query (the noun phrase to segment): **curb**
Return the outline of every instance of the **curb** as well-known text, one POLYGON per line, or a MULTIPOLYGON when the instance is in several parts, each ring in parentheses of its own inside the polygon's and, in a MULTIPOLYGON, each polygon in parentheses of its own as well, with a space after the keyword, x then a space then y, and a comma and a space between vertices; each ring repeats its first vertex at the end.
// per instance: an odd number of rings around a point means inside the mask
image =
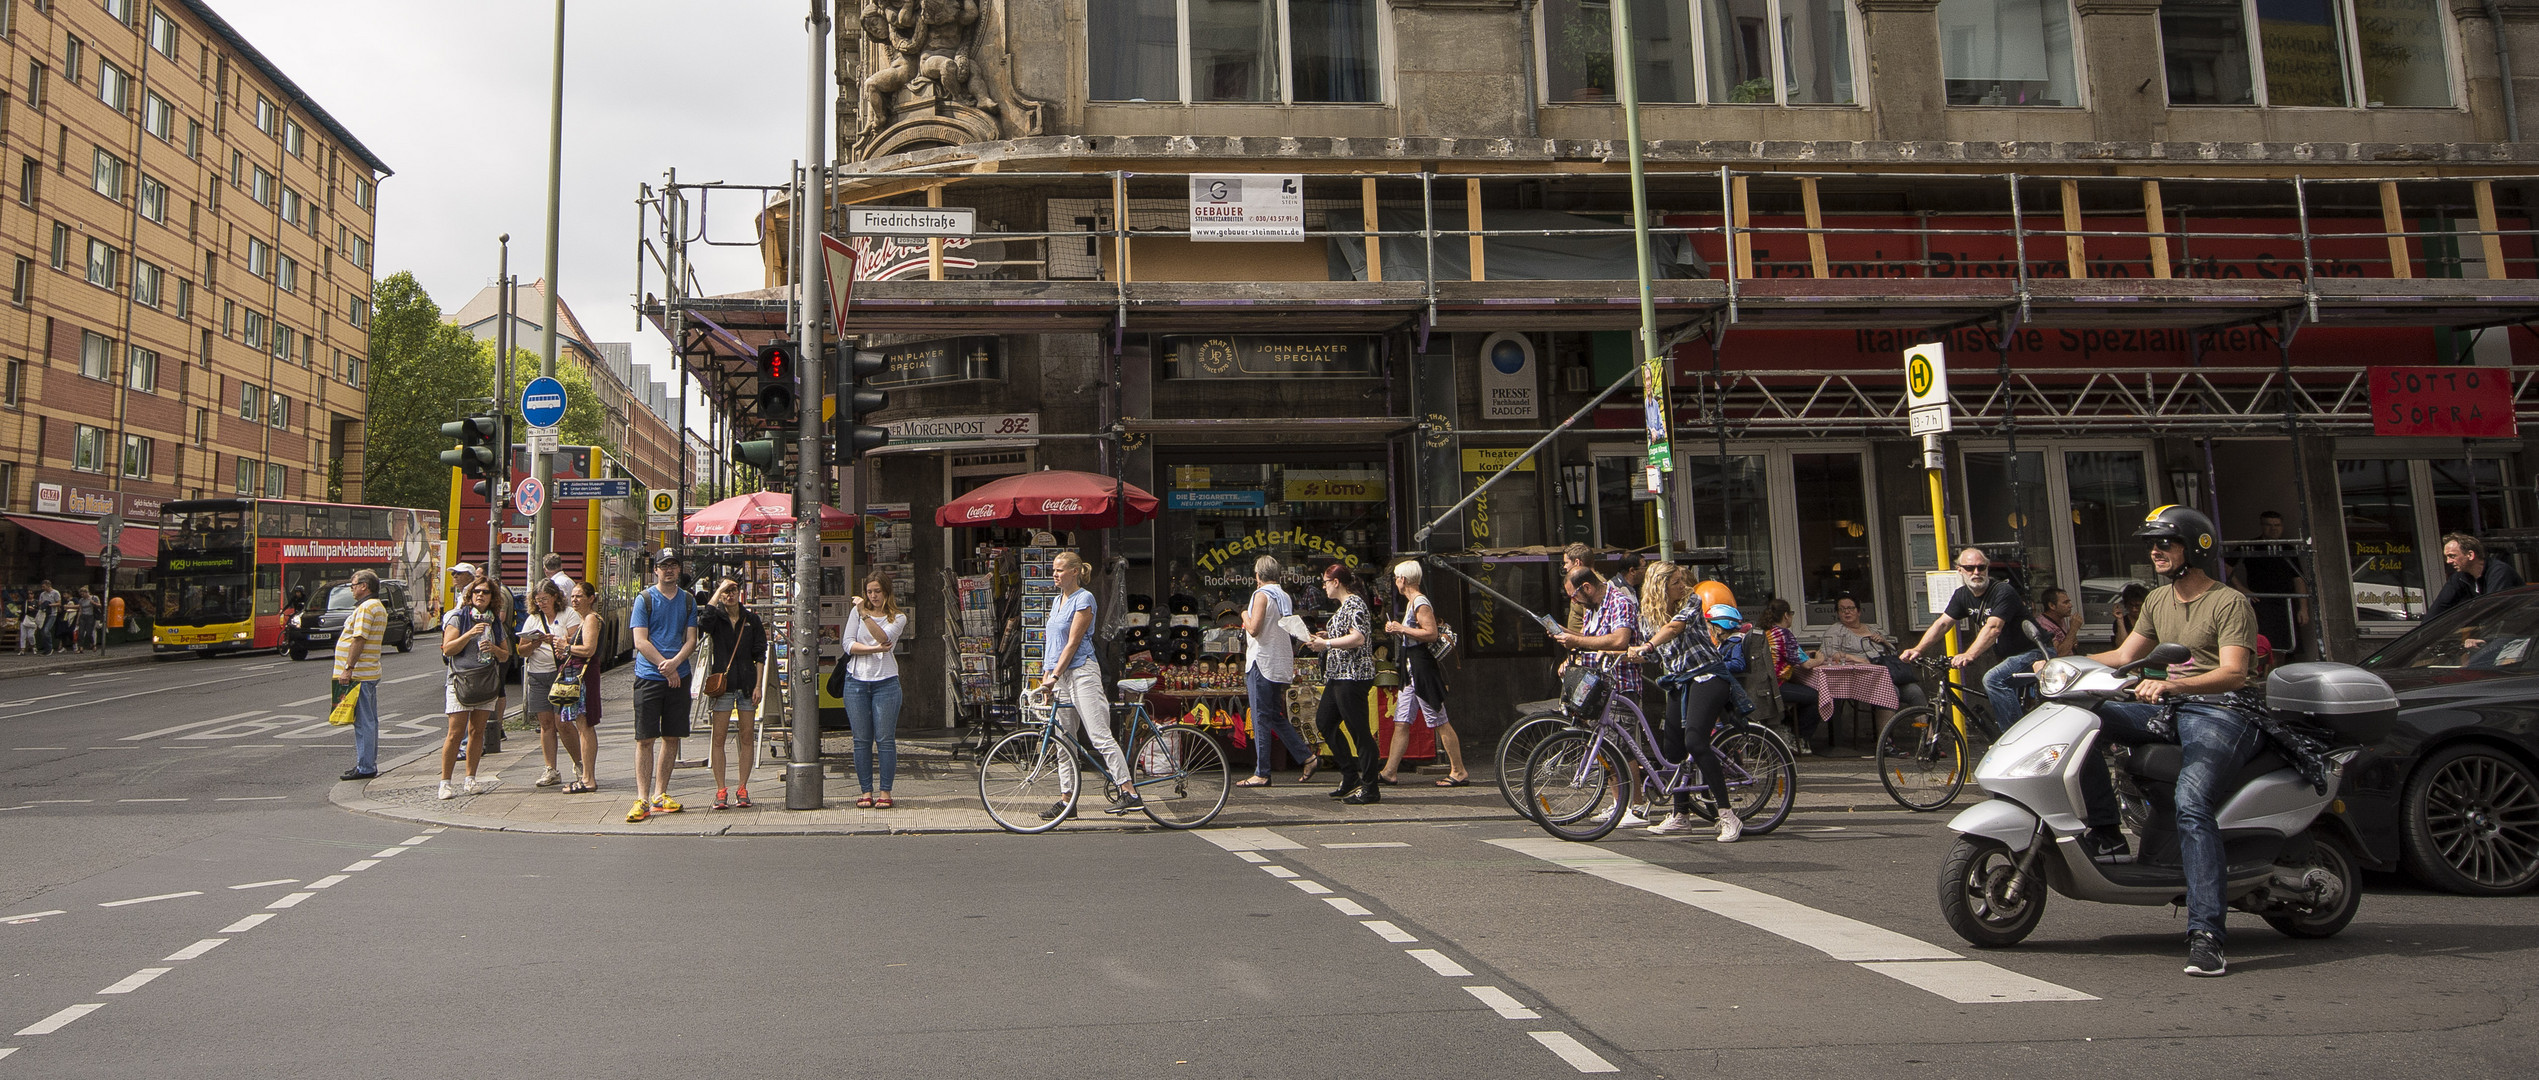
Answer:
POLYGON ((67 662, 27 664, 22 667, 12 666, 0 666, 0 680, 67 674, 95 670, 106 670, 146 664, 156 659, 153 653, 141 652, 132 655, 94 658, 84 657, 67 662))

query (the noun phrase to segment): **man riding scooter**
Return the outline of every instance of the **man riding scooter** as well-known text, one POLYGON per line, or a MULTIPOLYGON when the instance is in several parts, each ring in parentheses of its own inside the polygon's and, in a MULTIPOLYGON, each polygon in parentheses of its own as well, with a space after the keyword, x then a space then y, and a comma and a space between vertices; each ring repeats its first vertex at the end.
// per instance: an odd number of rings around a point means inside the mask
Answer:
MULTIPOLYGON (((2160 644, 2177 643, 2192 652, 2193 662, 2172 667, 2164 679, 2145 679, 2134 688, 2135 701, 2105 703, 2097 711, 2102 721, 2101 758, 2106 743, 2180 745, 2184 759, 2174 790, 2174 812, 2185 879, 2189 920, 2189 976, 2224 975, 2225 851, 2214 822, 2217 799, 2230 793, 2220 789, 2264 748, 2264 731, 2237 712, 2202 697, 2235 691, 2247 683, 2257 634, 2253 606, 2245 595, 2218 580, 2214 526, 2202 512, 2171 504, 2152 511, 2134 537, 2148 543, 2153 568, 2170 583, 2151 591, 2130 634, 2113 649, 2089 658, 2116 667, 2142 659, 2160 644)), ((2089 830, 2082 842, 2094 860, 2125 862, 2127 847, 2113 786, 2103 762, 2080 773, 2089 830)))

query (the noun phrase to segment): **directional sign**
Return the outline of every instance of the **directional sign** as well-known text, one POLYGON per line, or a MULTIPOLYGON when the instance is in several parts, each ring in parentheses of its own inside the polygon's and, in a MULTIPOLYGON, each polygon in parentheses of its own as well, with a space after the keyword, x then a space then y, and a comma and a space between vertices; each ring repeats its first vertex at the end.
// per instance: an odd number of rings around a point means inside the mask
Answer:
POLYGON ((1928 343, 1905 350, 1907 387, 1911 412, 1910 433, 1917 435, 1947 433, 1952 428, 1943 345, 1938 343, 1928 343))
POLYGON ((552 377, 542 376, 528 382, 522 391, 520 403, 523 417, 531 428, 552 428, 558 425, 565 414, 567 401, 566 392, 560 381, 552 377))
POLYGON ((856 263, 853 250, 849 245, 824 232, 820 236, 824 260, 824 280, 828 295, 830 320, 833 334, 845 335, 856 263))
POLYGON ((546 502, 545 487, 533 476, 520 480, 513 492, 513 501, 519 515, 534 517, 546 502))
POLYGON ((632 496, 632 481, 628 478, 557 478, 553 498, 559 501, 578 501, 594 499, 625 498, 632 496))
POLYGON ((124 517, 119 513, 110 513, 101 517, 97 523, 101 551, 113 549, 117 546, 124 524, 124 517))
POLYGON ((974 233, 975 210, 966 208, 922 207, 876 207, 872 208, 849 208, 848 213, 848 232, 857 235, 966 236, 974 233))

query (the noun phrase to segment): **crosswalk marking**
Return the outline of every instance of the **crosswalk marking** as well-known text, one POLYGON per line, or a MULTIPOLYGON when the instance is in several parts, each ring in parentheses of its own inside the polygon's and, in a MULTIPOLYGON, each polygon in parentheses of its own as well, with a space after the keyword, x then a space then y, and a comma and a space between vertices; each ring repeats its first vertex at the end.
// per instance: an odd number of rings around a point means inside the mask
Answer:
POLYGON ((1284 837, 1266 828, 1231 828, 1199 832, 1202 838, 1229 852, 1302 850, 1304 845, 1284 837))
POLYGON ((164 967, 143 968, 133 974, 99 991, 98 994, 127 994, 173 969, 164 967))
POLYGON ((1618 1068, 1590 1050, 1567 1033, 1558 1031, 1536 1031, 1527 1034, 1578 1071, 1584 1073, 1601 1073, 1620 1072, 1618 1068))
POLYGON ((1524 1006, 1510 995, 1495 986, 1464 986, 1466 991, 1505 1019, 1540 1019, 1540 1013, 1524 1006))

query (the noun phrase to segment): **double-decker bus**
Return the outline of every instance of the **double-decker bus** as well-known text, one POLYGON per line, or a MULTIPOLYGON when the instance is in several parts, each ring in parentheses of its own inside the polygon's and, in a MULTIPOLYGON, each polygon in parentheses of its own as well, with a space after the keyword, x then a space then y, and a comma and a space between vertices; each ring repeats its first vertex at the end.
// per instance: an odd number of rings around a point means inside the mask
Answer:
MULTIPOLYGON (((562 556, 566 575, 591 582, 597 595, 597 612, 607 628, 601 655, 612 658, 630 655, 633 644, 628 625, 633 600, 648 582, 648 569, 642 566, 645 519, 640 488, 624 499, 562 500, 549 490, 551 550, 562 556)), ((450 469, 450 499, 443 517, 448 565, 464 562, 487 566, 488 512, 485 498, 458 469, 450 469)), ((492 562, 501 581, 519 596, 539 576, 528 563, 533 521, 508 501, 500 509, 500 558, 492 562)), ((555 480, 620 477, 627 476, 599 447, 562 445, 551 457, 555 480)), ((514 446, 511 475, 516 479, 532 475, 530 458, 524 447, 514 446)))
POLYGON ((440 511, 276 499, 219 498, 173 501, 163 505, 157 581, 159 608, 153 635, 154 651, 161 656, 279 648, 284 644, 283 608, 296 591, 321 602, 329 586, 346 581, 355 570, 370 569, 387 578, 405 581, 412 596, 430 595, 440 579, 440 511))

